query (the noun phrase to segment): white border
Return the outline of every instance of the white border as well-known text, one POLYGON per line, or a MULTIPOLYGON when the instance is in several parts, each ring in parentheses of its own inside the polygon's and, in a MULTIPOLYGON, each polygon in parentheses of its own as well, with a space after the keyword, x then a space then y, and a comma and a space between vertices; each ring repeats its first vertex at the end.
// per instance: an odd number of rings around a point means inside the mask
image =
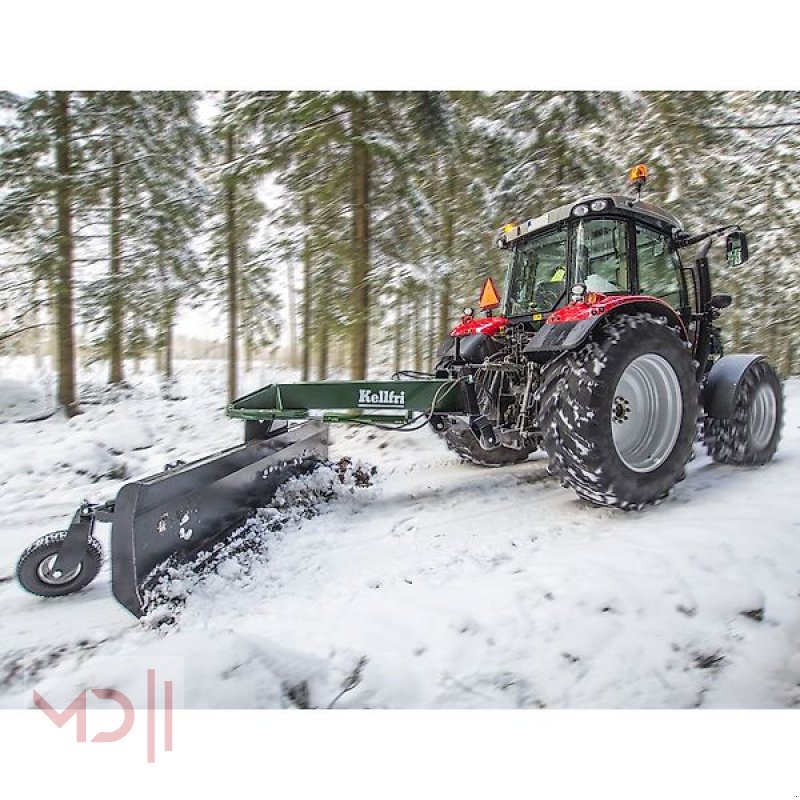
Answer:
POLYGON ((757 4, 690 2, 686 0, 652 3, 635 0, 587 0, 496 3, 472 0, 406 0, 402 3, 356 0, 286 2, 155 0, 110 3, 105 0, 28 0, 4 6, 0 54, 0 84, 3 88, 316 89, 420 89, 710 89, 800 88, 791 4, 762 0, 757 4))
MULTIPOLYGON (((0 56, 0 88, 160 88, 553 89, 708 89, 799 88, 795 25, 782 17, 791 6, 763 0, 756 5, 598 1, 590 3, 362 2, 255 3, 231 0, 221 3, 142 0, 135 2, 28 2, 4 8, 0 56)), ((146 766, 136 737, 114 745, 75 745, 68 730, 57 729, 35 711, 0 713, 0 751, 4 756, 6 789, 56 797, 133 796, 142 798, 197 795, 214 799, 239 796, 385 798, 401 797, 562 798, 790 798, 800 796, 793 732, 798 718, 793 712, 283 712, 176 712, 174 753, 146 766)))
POLYGON ((9 791, 23 791, 25 779, 38 787, 39 797, 189 797, 216 798, 233 797, 458 798, 604 798, 646 800, 757 798, 795 798, 800 792, 795 753, 795 712, 496 712, 488 711, 386 712, 176 712, 174 752, 157 754, 156 764, 145 764, 143 732, 115 744, 74 744, 73 722, 59 730, 36 711, 0 713, 0 740, 9 791))

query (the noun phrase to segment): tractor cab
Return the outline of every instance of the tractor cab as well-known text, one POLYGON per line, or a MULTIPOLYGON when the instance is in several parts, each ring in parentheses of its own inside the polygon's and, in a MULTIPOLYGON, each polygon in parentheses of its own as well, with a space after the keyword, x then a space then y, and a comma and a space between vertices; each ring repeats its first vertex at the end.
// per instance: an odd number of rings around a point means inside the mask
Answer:
POLYGON ((726 259, 730 267, 738 267, 748 259, 747 237, 737 225, 726 225, 698 234, 688 235, 679 219, 663 209, 641 200, 641 193, 648 176, 647 166, 639 163, 629 172, 632 194, 597 194, 585 197, 523 222, 506 224, 498 232, 495 245, 510 252, 505 283, 503 314, 510 320, 537 328, 557 310, 571 303, 589 298, 644 296, 657 299, 675 311, 695 340, 708 333, 697 328, 698 317, 713 314, 730 303, 729 295, 712 296, 707 254, 714 238, 724 233, 726 259), (683 264, 680 254, 681 249, 701 242, 702 246, 693 263, 683 264))
POLYGON ((581 286, 586 294, 619 295, 643 294, 658 297, 687 317, 690 312, 688 289, 678 250, 683 231, 680 221, 669 213, 639 199, 622 195, 605 194, 589 196, 522 223, 506 225, 498 232, 497 246, 510 252, 505 287, 505 315, 511 318, 543 319, 556 309, 570 302, 573 287, 581 286))

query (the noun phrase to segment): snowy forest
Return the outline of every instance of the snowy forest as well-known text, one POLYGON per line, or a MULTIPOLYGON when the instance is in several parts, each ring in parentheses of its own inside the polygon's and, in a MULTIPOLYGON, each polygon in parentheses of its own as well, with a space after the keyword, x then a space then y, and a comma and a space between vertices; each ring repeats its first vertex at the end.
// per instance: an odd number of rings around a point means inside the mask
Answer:
POLYGON ((643 198, 675 213, 690 232, 727 222, 739 223, 749 235, 751 259, 733 271, 712 251, 717 288, 735 297, 723 320, 729 348, 764 352, 785 377, 800 371, 795 349, 800 341, 800 263, 795 255, 800 227, 800 92, 290 92, 42 91, 28 94, 0 93, 0 354, 31 354, 51 360, 58 377, 57 401, 69 414, 80 410, 80 373, 88 363, 106 363, 108 384, 124 384, 133 360, 153 359, 167 382, 181 353, 174 332, 178 315, 224 308, 228 395, 235 398, 239 373, 253 360, 270 359, 298 369, 303 379, 386 374, 398 368, 430 369, 437 344, 476 296, 485 275, 502 279, 503 255, 493 248, 493 234, 502 223, 535 215, 591 192, 624 190, 628 167, 644 161, 651 173, 643 198))

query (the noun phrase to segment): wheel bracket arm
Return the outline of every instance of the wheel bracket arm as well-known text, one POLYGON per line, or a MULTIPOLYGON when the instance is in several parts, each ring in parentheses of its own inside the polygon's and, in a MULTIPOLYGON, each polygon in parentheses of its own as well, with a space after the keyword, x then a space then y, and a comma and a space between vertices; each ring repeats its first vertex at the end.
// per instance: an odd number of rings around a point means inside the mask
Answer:
POLYGON ((85 501, 76 511, 67 530, 67 534, 56 556, 53 569, 64 573, 68 573, 76 569, 88 551, 88 543, 96 522, 113 522, 114 501, 101 504, 92 504, 85 501))

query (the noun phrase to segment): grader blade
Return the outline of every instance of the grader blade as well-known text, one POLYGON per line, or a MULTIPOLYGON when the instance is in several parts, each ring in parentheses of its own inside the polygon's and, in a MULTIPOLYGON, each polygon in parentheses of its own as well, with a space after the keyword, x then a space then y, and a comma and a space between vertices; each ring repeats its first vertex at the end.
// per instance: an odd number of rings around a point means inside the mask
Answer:
POLYGON ((247 443, 122 487, 116 499, 111 536, 112 590, 117 600, 135 615, 140 616, 143 610, 142 582, 155 567, 171 556, 190 557, 238 527, 255 509, 269 502, 278 487, 290 477, 309 470, 314 463, 327 456, 327 425, 312 421, 268 438, 247 443))

